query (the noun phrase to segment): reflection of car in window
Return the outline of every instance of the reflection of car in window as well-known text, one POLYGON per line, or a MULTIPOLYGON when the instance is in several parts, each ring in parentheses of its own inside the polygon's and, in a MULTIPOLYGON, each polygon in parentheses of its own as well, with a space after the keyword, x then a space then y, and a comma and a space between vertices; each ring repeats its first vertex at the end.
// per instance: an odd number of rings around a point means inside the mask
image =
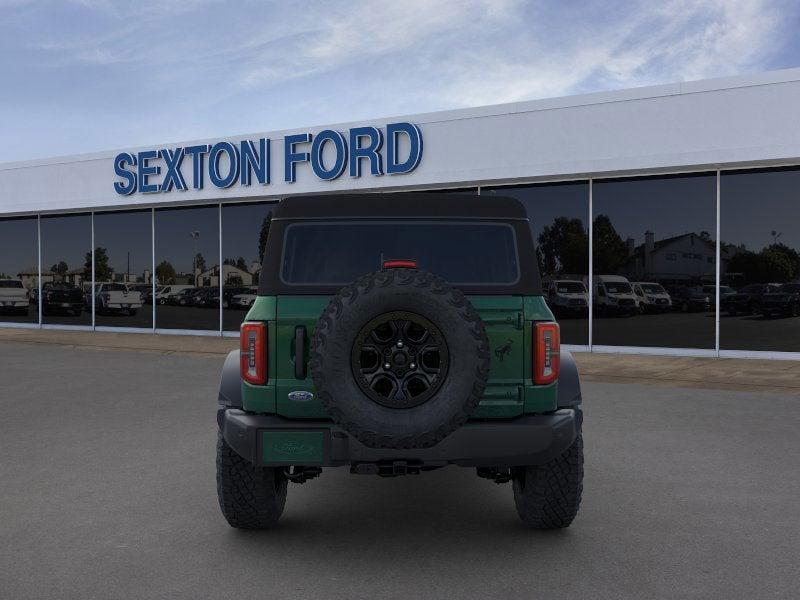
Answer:
POLYGON ((251 307, 257 296, 257 287, 251 287, 244 292, 234 295, 231 299, 229 305, 230 308, 239 309, 247 309, 251 307))
POLYGON ((749 284, 740 289, 737 293, 726 298, 725 303, 725 308, 731 316, 735 316, 739 314, 751 315, 759 313, 763 295, 765 294, 779 290, 780 284, 768 284, 749 284))
MULTIPOLYGON (((511 481, 518 515, 529 526, 545 530, 569 526, 578 511, 583 477, 581 390, 573 358, 560 344, 560 333, 540 282, 533 236, 524 206, 513 198, 410 193, 379 197, 363 194, 293 197, 282 200, 273 213, 257 294, 240 329, 240 348, 226 358, 218 398, 217 487, 220 508, 231 526, 259 530, 276 525, 285 505, 288 482, 304 483, 328 467, 347 467, 352 473, 391 476, 422 472, 453 464, 476 469, 479 476, 502 483, 511 481)), ((565 281, 554 287, 555 294, 586 294, 585 286, 565 281)))
POLYGON ((166 304, 177 304, 175 297, 180 293, 185 290, 194 288, 194 286, 188 285, 167 285, 156 291, 156 300, 157 304, 165 305, 166 304))
POLYGON ((703 292, 702 288, 686 286, 675 286, 668 289, 669 294, 671 297, 673 309, 683 312, 705 312, 711 310, 712 305, 710 296, 703 292))
POLYGON ((600 315, 607 315, 612 314, 630 316, 639 312, 638 303, 631 284, 625 277, 616 275, 598 275, 593 278, 594 291, 593 300, 595 311, 600 315))
POLYGON ((553 280, 547 286, 547 293, 546 297, 548 305, 558 316, 573 315, 580 315, 588 313, 588 294, 585 286, 583 282, 578 280, 553 280))
POLYGON ((781 285, 778 289, 773 286, 766 292, 762 294, 758 309, 760 313, 767 317, 777 316, 794 317, 800 315, 800 283, 790 283, 781 285))
POLYGON ((671 310, 672 304, 671 298, 663 286, 657 283, 649 282, 634 282, 632 285, 637 301, 637 305, 640 312, 658 312, 662 313, 671 310))
POLYGON ((0 313, 15 314, 27 314, 30 301, 30 295, 28 291, 24 286, 22 281, 18 279, 2 279, 0 282, 0 313))

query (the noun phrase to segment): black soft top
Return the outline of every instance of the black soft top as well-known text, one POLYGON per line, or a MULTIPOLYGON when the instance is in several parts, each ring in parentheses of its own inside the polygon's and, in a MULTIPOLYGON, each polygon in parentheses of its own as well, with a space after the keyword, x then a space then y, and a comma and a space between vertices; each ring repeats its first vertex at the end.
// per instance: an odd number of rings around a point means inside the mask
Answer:
POLYGON ((281 200, 271 213, 271 222, 258 290, 258 295, 298 295, 331 294, 338 292, 340 286, 326 285, 289 285, 280 279, 285 231, 290 224, 310 220, 397 219, 448 219, 459 220, 472 219, 505 222, 514 227, 521 276, 515 284, 486 286, 487 285, 459 286, 466 294, 491 295, 541 295, 541 284, 533 237, 526 209, 518 200, 509 197, 427 192, 406 192, 402 193, 373 193, 294 196, 281 200))
POLYGON ((473 194, 450 194, 431 192, 407 192, 403 193, 372 193, 298 196, 283 199, 272 212, 274 219, 318 219, 363 218, 439 218, 517 220, 528 220, 526 208, 515 198, 499 196, 483 197, 473 194))

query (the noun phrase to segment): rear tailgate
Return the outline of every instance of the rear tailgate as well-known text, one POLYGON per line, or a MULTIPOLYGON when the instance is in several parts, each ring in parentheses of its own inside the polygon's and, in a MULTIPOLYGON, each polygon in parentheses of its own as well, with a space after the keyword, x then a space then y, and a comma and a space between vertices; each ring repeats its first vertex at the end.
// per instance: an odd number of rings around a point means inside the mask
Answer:
MULTIPOLYGON (((277 414, 295 418, 326 418, 327 414, 318 398, 291 392, 314 391, 307 365, 310 339, 316 322, 329 301, 329 296, 278 296, 277 301, 275 336, 275 360, 270 362, 274 369, 270 374, 271 383, 275 386, 275 405, 277 414), (295 349, 303 345, 303 354, 298 365, 295 349)), ((523 296, 475 296, 470 299, 485 323, 490 342, 491 362, 490 380, 481 403, 474 417, 479 418, 511 418, 522 414, 524 405, 524 385, 526 353, 524 338, 523 296)))

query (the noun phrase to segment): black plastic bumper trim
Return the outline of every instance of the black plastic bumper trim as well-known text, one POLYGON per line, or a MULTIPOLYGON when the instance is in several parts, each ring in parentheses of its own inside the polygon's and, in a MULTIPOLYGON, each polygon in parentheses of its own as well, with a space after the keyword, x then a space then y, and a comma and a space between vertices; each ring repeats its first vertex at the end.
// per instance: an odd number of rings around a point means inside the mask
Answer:
POLYGON ((434 447, 423 449, 381 449, 368 447, 330 421, 290 420, 278 416, 249 414, 239 409, 221 407, 218 411, 217 420, 226 442, 241 456, 255 465, 272 466, 263 462, 261 443, 263 431, 322 431, 324 435, 323 461, 316 466, 340 466, 362 463, 382 463, 402 461, 421 466, 437 466, 449 464, 473 467, 504 467, 543 464, 565 451, 574 442, 583 417, 580 408, 561 409, 548 415, 531 415, 503 421, 474 421, 468 423, 451 434, 434 447))

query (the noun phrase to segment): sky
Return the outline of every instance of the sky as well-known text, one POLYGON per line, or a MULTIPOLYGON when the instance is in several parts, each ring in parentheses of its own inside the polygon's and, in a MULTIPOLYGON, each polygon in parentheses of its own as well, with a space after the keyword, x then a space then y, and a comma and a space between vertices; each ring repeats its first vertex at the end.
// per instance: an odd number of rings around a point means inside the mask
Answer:
POLYGON ((181 0, 167 3, 148 0, 0 0, 0 133, 0 162, 80 153, 391 116, 771 70, 800 65, 800 2, 779 0, 540 1, 492 0, 359 0, 319 2, 181 0))

